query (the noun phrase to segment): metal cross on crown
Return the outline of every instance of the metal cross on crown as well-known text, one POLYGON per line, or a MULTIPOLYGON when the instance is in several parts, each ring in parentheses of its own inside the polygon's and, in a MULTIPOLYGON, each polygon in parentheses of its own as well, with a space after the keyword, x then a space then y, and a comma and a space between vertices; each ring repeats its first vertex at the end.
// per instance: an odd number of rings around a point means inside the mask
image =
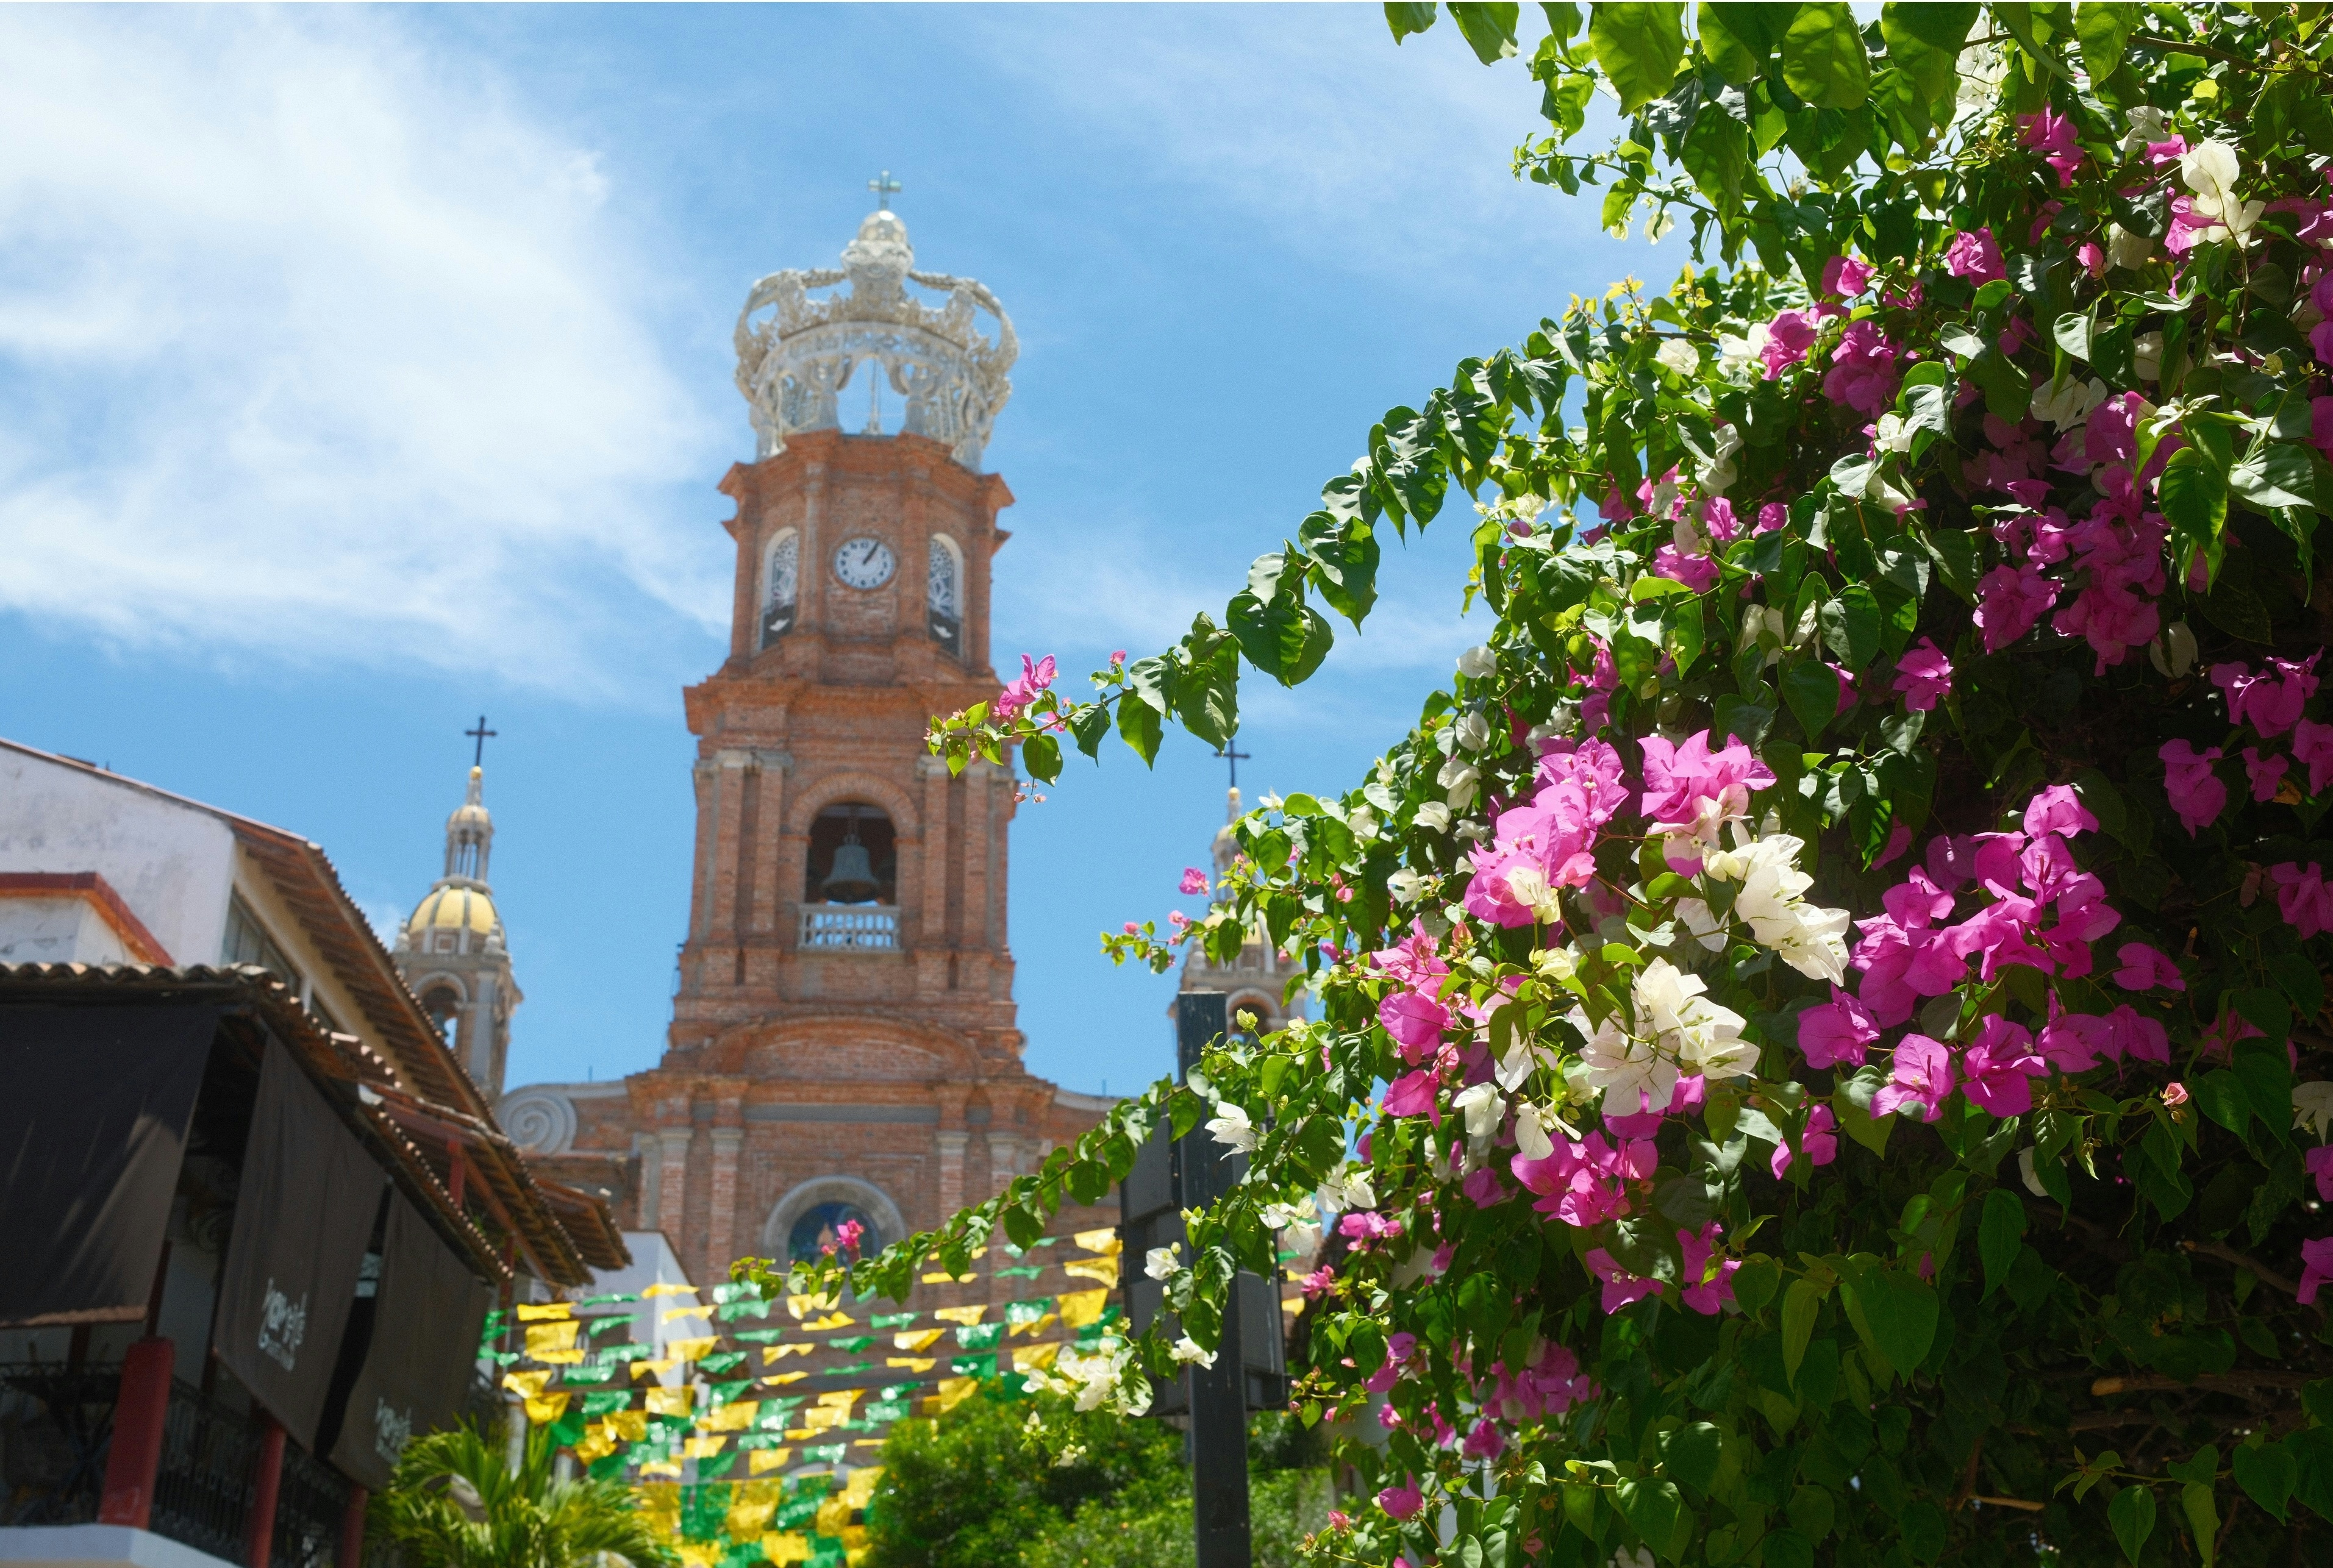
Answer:
POLYGON ((891 172, 888 168, 881 171, 878 177, 868 183, 868 188, 878 196, 878 210, 889 211, 889 197, 903 188, 900 183, 892 177, 891 172))

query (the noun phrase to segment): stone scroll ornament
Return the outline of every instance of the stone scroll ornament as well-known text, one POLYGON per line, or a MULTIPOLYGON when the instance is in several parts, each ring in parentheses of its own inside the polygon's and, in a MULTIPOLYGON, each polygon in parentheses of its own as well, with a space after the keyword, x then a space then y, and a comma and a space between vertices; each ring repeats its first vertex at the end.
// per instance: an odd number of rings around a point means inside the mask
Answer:
POLYGON ((977 469, 996 417, 1012 393, 1007 373, 1017 358, 1017 339, 1009 319, 990 290, 975 281, 916 271, 906 226, 886 209, 869 215, 841 255, 841 269, 785 270, 763 277, 750 292, 735 328, 736 384, 751 407, 759 458, 776 455, 794 432, 839 427, 840 393, 861 368, 869 365, 906 406, 901 431, 941 442, 967 468, 977 469), (947 296, 937 306, 926 305, 907 291, 909 282, 947 296), (845 284, 847 289, 818 298, 812 292, 845 284), (994 325, 984 333, 982 314, 994 325))

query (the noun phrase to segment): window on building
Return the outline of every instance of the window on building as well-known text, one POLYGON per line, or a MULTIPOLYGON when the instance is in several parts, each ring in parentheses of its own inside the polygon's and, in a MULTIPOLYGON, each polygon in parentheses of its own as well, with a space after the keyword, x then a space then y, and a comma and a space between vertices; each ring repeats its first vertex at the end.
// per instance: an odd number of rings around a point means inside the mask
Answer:
POLYGON ((897 903, 895 833, 892 825, 881 808, 867 803, 845 802, 824 807, 811 823, 806 864, 805 902, 815 904, 893 904, 897 903))
POLYGON ((223 965, 251 964, 272 970, 295 994, 302 989, 303 977, 238 896, 231 894, 222 959, 223 965))
POLYGON ((963 569, 961 559, 954 541, 937 534, 930 540, 927 577, 927 618, 929 634, 935 642, 959 657, 963 656, 962 632, 963 569))
POLYGON ((793 530, 787 530, 779 534, 770 546, 766 555, 760 647, 767 649, 793 628, 797 621, 800 570, 800 537, 793 530))
POLYGON ((456 1045, 462 999, 450 986, 439 985, 429 989, 421 998, 423 1008, 450 1048, 456 1045))

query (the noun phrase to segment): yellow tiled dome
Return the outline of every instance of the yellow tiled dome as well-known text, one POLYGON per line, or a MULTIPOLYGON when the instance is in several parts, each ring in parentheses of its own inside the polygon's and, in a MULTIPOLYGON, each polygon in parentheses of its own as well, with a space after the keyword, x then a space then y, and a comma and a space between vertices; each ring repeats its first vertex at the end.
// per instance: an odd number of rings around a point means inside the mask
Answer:
POLYGON ((408 933, 418 937, 433 931, 456 931, 466 928, 481 936, 492 934, 499 921, 490 896, 484 889, 443 885, 433 889, 416 910, 408 925, 408 933))

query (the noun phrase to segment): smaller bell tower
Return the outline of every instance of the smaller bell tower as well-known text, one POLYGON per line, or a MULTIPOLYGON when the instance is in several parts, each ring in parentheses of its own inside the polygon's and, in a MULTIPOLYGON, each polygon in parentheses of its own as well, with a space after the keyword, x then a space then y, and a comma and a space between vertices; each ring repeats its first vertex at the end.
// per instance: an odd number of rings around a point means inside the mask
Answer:
POLYGON ((523 997, 515 984, 505 934, 487 879, 494 825, 483 801, 482 751, 486 732, 481 718, 478 756, 469 772, 465 800, 446 819, 444 871, 397 935, 393 957, 401 973, 478 1087, 491 1099, 501 1095, 507 1063, 512 1016, 523 997))

